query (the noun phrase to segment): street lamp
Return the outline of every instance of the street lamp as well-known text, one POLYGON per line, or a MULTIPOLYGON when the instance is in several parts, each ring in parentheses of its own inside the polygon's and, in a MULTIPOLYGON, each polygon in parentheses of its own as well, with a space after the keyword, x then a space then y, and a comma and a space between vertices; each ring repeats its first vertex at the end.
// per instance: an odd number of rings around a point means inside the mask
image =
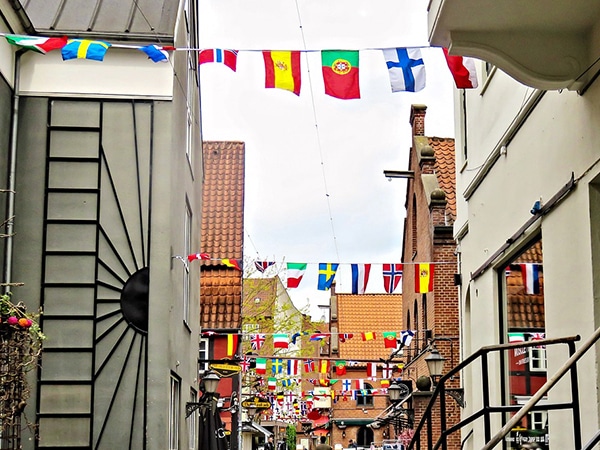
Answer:
POLYGON ((220 381, 220 377, 216 373, 209 371, 203 378, 204 392, 208 394, 213 394, 217 392, 218 385, 220 381))
POLYGON ((425 359, 427 364, 428 370, 433 381, 434 385, 436 385, 436 381, 442 376, 445 359, 439 352, 435 346, 431 348, 430 353, 425 359))
POLYGON ((391 385, 388 388, 388 396, 391 402, 395 403, 401 399, 402 394, 402 390, 398 383, 394 380, 391 385))

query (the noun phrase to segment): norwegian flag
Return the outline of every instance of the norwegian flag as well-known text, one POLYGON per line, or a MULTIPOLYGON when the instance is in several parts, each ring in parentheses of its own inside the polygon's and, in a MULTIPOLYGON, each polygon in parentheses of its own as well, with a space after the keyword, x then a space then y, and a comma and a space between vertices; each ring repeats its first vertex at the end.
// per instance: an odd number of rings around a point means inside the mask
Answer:
POLYGON ((255 334, 251 335, 251 345, 252 349, 256 350, 260 350, 266 339, 266 335, 264 334, 258 333, 260 334, 255 334))
POLYGON ((393 293, 402 278, 403 272, 403 264, 383 264, 383 271, 384 287, 387 293, 393 293))
POLYGON ((304 361, 304 370, 307 374, 308 373, 314 372, 315 368, 315 364, 314 360, 308 359, 304 361))
POLYGON ((256 268, 259 272, 264 273, 267 268, 275 264, 275 262, 273 261, 255 261, 255 266, 256 268))
POLYGON ((339 335, 339 341, 343 343, 347 340, 353 338, 353 334, 351 333, 344 333, 339 335))

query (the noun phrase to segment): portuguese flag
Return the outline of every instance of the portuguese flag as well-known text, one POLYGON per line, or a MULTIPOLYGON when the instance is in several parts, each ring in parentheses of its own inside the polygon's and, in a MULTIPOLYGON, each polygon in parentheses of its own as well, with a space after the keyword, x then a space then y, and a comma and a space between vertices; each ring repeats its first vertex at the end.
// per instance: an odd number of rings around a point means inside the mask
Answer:
POLYGON ((341 99, 355 99, 360 98, 359 79, 359 51, 343 51, 339 50, 333 51, 321 51, 322 65, 322 69, 326 94, 341 99))

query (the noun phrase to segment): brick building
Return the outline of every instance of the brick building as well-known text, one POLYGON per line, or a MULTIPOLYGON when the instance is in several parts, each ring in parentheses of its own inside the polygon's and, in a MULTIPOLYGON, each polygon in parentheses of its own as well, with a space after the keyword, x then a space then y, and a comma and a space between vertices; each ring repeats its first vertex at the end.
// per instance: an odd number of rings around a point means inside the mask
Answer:
MULTIPOLYGON (((426 106, 414 104, 411 108, 410 122, 412 126, 413 141, 409 157, 409 169, 411 176, 408 182, 406 197, 407 214, 405 221, 403 247, 404 274, 402 287, 404 328, 415 331, 415 337, 405 352, 406 364, 403 376, 416 382, 422 376, 429 377, 429 372, 425 360, 434 346, 445 360, 445 372, 458 364, 460 359, 458 291, 456 284, 461 281, 455 276, 457 269, 456 245, 453 236, 453 226, 456 213, 454 139, 425 136, 425 120, 426 106), (430 275, 433 279, 433 289, 425 293, 417 292, 415 281, 417 264, 430 264, 430 275)), ((416 423, 421 419, 420 414, 431 397, 430 392, 415 392, 412 397, 416 423)), ((460 416, 460 411, 456 403, 450 400, 446 402, 448 427, 457 422, 460 416)), ((460 448, 460 441, 455 437, 448 448, 460 448)), ((447 387, 458 388, 461 381, 456 377, 447 387)), ((434 442, 439 433, 434 422, 434 442)))
MULTIPOLYGON (((201 250, 210 256, 210 260, 201 261, 200 292, 200 322, 203 335, 201 339, 200 372, 208 369, 210 364, 228 357, 232 360, 232 355, 227 356, 227 334, 237 334, 241 333, 242 271, 223 264, 222 259, 241 260, 243 251, 244 167, 245 145, 241 142, 224 142, 210 141, 203 144, 205 174, 203 194, 201 250)), ((232 448, 236 448, 238 440, 238 415, 223 411, 222 418, 226 426, 232 448)), ((221 379, 218 389, 221 398, 231 398, 232 393, 239 391, 239 375, 221 379)))
POLYGON ((331 333, 330 354, 332 361, 332 378, 338 380, 332 387, 335 400, 330 411, 330 445, 340 444, 346 449, 351 438, 361 447, 369 448, 372 443, 380 447, 382 441, 389 438, 393 428, 388 425, 376 428, 371 426, 384 412, 390 405, 386 390, 386 380, 400 376, 399 359, 384 364, 396 349, 385 348, 382 332, 402 330, 402 294, 366 294, 360 295, 336 293, 334 284, 331 291, 329 324, 331 333), (336 360, 346 361, 346 374, 338 375, 334 366, 336 360), (375 377, 368 375, 367 365, 372 362, 377 364, 375 377), (372 332, 375 336, 374 340, 363 341, 361 333, 372 332), (357 391, 358 386, 365 387, 362 392, 357 391), (353 337, 338 338, 345 334, 353 337), (350 390, 344 385, 349 382, 350 390))

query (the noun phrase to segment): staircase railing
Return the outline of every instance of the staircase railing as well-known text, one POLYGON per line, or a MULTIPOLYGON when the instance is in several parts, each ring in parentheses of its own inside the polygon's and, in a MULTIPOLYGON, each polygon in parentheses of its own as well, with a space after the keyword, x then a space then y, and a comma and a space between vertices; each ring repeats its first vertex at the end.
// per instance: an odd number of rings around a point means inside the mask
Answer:
POLYGON ((415 429, 415 435, 408 446, 408 450, 421 450, 422 434, 425 434, 426 446, 427 450, 447 449, 448 436, 479 419, 483 419, 483 431, 486 444, 484 450, 492 449, 513 429, 526 414, 532 411, 564 410, 571 409, 573 418, 574 449, 582 449, 579 396, 577 377, 577 362, 596 342, 600 337, 600 327, 590 338, 583 343, 578 351, 575 347, 575 342, 580 340, 580 336, 575 336, 495 345, 483 347, 464 360, 440 379, 425 410, 419 423, 415 429), (525 405, 490 405, 490 394, 488 358, 489 353, 497 353, 517 348, 558 345, 563 344, 568 346, 569 358, 565 363, 535 394, 525 405), (477 360, 481 361, 482 408, 451 426, 446 425, 446 382, 477 360), (538 404, 544 395, 567 373, 570 373, 571 401, 563 402, 538 404), (491 415, 500 413, 515 413, 492 438, 491 415), (435 425, 436 433, 439 429, 439 438, 433 443, 433 413, 437 403, 439 406, 439 424, 435 425))

